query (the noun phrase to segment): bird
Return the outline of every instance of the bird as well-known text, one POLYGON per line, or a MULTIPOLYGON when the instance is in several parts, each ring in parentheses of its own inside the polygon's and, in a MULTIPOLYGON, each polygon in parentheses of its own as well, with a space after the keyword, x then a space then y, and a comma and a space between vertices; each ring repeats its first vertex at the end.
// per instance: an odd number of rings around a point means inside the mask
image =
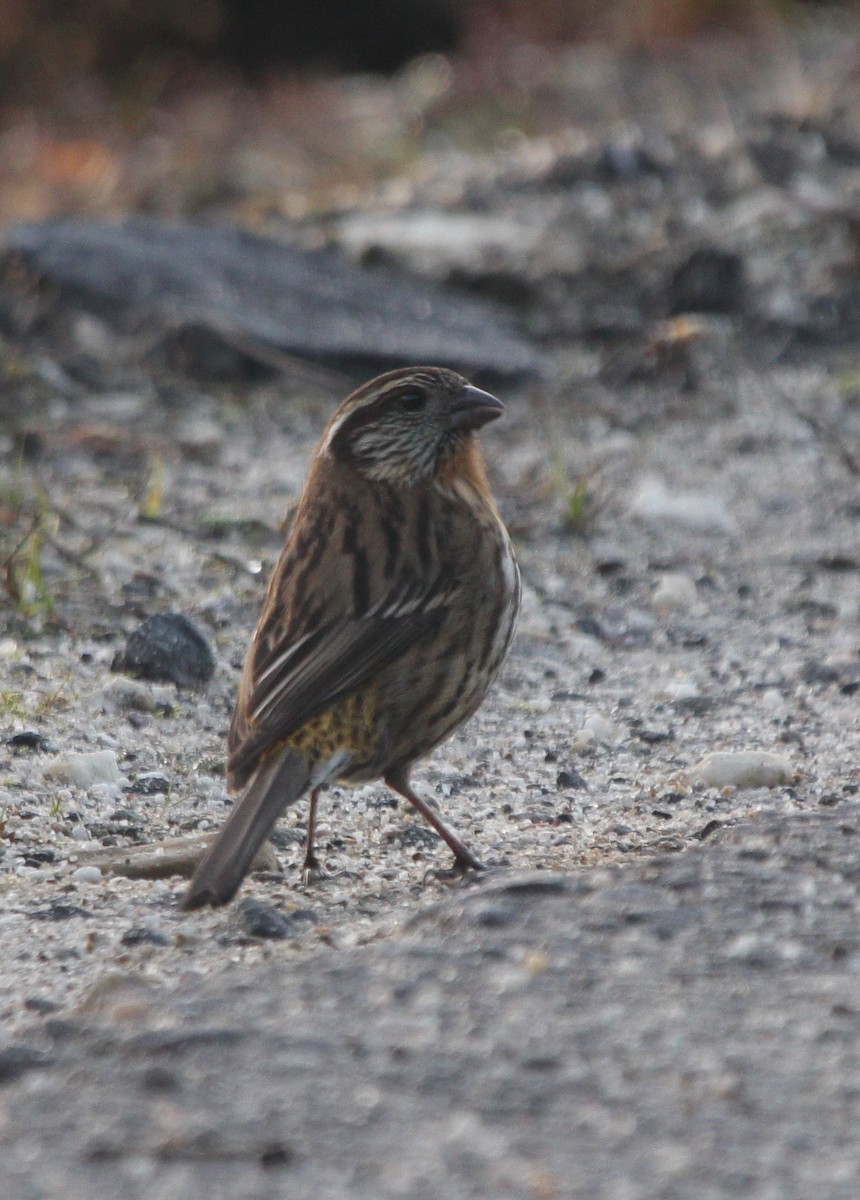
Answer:
POLYGON ((180 906, 186 910, 226 904, 235 896, 259 849, 286 808, 310 792, 303 877, 307 883, 323 876, 314 843, 319 793, 330 782, 358 784, 380 779, 416 809, 454 853, 453 876, 486 868, 410 785, 411 768, 476 712, 506 658, 514 635, 521 597, 520 574, 511 541, 491 493, 476 432, 503 414, 504 404, 447 367, 417 366, 390 371, 359 387, 341 403, 322 431, 284 548, 270 576, 260 616, 245 659, 228 738, 227 780, 230 791, 241 794, 195 871, 180 906))

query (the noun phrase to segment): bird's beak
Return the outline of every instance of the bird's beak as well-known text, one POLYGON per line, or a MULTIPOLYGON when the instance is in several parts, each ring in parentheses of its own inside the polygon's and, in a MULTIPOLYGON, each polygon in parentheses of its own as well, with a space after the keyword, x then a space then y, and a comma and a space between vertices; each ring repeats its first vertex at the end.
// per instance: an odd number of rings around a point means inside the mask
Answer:
POLYGON ((452 428, 459 430, 476 430, 500 416, 504 410, 504 406, 495 396, 468 384, 450 408, 450 419, 452 428))

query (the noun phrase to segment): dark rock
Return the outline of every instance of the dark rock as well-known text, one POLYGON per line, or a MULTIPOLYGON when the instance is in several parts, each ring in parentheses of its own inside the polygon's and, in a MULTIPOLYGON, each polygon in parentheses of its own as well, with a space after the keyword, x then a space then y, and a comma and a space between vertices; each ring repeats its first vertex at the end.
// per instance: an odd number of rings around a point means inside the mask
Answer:
POLYGON ((28 1011, 43 1015, 49 1014, 57 1011, 63 1006, 58 1002, 53 1000, 48 997, 38 996, 33 996, 24 999, 24 1008, 28 1011))
POLYGON ((160 930, 147 926, 134 926, 125 931, 120 940, 123 946, 135 946, 145 944, 160 946, 170 946, 170 938, 160 930))
POLYGON ((567 769, 559 772, 556 779, 556 785, 559 790, 576 789, 580 789, 587 788, 587 783, 583 776, 577 771, 573 769, 567 769))
POLYGON ((744 281, 743 262, 739 255, 712 247, 702 247, 695 250, 675 271, 670 284, 669 295, 669 308, 672 315, 692 312, 733 313, 740 309, 743 301, 744 281))
POLYGON ((247 897, 237 905, 237 912, 243 931, 251 937, 265 939, 282 939, 295 935, 294 923, 287 915, 264 903, 247 897))
POLYGON ((0 1084, 6 1084, 15 1080, 28 1071, 35 1069, 43 1069, 51 1065, 52 1059, 37 1049, 24 1045, 11 1045, 0 1049, 0 1084))
POLYGON ((810 597, 806 597, 785 604, 785 611, 789 613, 798 613, 803 615, 811 622, 821 621, 828 622, 838 617, 839 611, 836 605, 827 601, 818 600, 810 597))
POLYGON ((295 1152, 283 1143, 272 1143, 261 1148, 259 1154, 259 1164, 265 1170, 276 1170, 291 1165, 296 1157, 295 1152))
POLYGON ((717 703, 713 697, 703 695, 681 697, 670 702, 673 709, 679 713, 690 713, 696 715, 702 715, 714 709, 717 703))
POLYGON ((196 688, 207 684, 215 671, 215 660, 207 639, 185 615, 176 613, 164 613, 151 616, 129 636, 125 649, 114 658, 111 669, 152 681, 172 682, 181 687, 196 688))
POLYGON ((401 845, 422 850, 431 850, 440 846, 438 835, 433 830, 422 824, 408 822, 388 832, 387 837, 401 845))
POLYGON ((643 728, 636 731, 636 735, 639 740, 648 744, 655 744, 670 741, 674 739, 674 732, 670 726, 665 728, 643 728))
POLYGON ((592 616, 581 616, 576 619, 575 626, 579 631, 598 640, 605 640, 608 636, 605 628, 598 619, 592 616))
POLYGON ((150 795, 170 792, 172 782, 158 772, 147 772, 137 776, 128 789, 128 794, 150 795))
POLYGON ((181 1087, 181 1080, 179 1074, 167 1067, 157 1064, 146 1069, 141 1078, 141 1086, 145 1091, 162 1093, 179 1091, 181 1087))
POLYGON ((50 742, 41 734, 36 731, 26 730, 14 734, 7 739, 7 744, 16 749, 27 750, 50 751, 52 747, 50 742))
POLYGON ((72 308, 89 312, 115 324, 163 332, 174 364, 202 368, 209 377, 275 366, 289 354, 328 364, 382 367, 407 362, 431 362, 506 376, 537 373, 541 358, 494 306, 391 269, 368 270, 354 265, 336 250, 308 250, 229 228, 208 227, 136 217, 121 224, 63 220, 17 226, 8 233, 5 262, 49 288, 72 308))
POLYGON ((597 175, 610 184, 618 181, 631 182, 638 180, 642 175, 651 174, 659 177, 665 174, 665 166, 645 149, 622 140, 608 141, 601 149, 597 175))
POLYGON ((283 851, 290 851, 296 847, 304 844, 306 835, 304 829, 282 824, 274 829, 269 836, 269 840, 276 849, 283 851))
POLYGON ((766 117, 760 130, 747 142, 747 150, 751 159, 767 182, 780 187, 787 185, 797 171, 818 157, 819 147, 826 148, 821 132, 810 125, 782 113, 772 113, 766 117))
POLYGON ((816 563, 821 569, 838 573, 856 571, 860 570, 860 557, 853 554, 835 552, 819 556, 816 563))
POLYGON ((93 914, 87 910, 75 905, 62 902, 55 902, 44 909, 31 910, 26 913, 31 919, 49 921, 59 921, 77 918, 92 918, 93 914))
POLYGON ((37 849, 26 851, 25 860, 26 865, 36 867, 40 867, 54 862, 56 856, 54 851, 48 848, 41 849, 37 849))
POLYGON ((803 682, 813 684, 822 684, 826 685, 838 683, 840 679, 840 673, 837 667, 814 660, 808 660, 801 669, 800 676, 803 682))

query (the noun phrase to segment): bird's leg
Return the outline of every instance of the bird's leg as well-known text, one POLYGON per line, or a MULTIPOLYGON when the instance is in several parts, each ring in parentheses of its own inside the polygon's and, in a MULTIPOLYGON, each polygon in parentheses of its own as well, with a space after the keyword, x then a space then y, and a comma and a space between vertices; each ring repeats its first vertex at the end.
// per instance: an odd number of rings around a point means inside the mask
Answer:
POLYGON ((320 864, 315 852, 315 838, 318 797, 322 787, 316 787, 310 794, 306 841, 306 851, 302 869, 302 880, 306 885, 317 881, 325 877, 325 873, 320 864))
MULTIPOLYGON (((454 854, 454 862, 452 870, 455 876, 461 876, 470 871, 479 872, 487 869, 468 849, 445 825, 437 813, 425 802, 418 797, 409 784, 408 779, 397 776, 386 776, 384 781, 393 790, 409 802, 446 843, 454 854)), ((437 873, 441 879, 443 873, 437 873)))

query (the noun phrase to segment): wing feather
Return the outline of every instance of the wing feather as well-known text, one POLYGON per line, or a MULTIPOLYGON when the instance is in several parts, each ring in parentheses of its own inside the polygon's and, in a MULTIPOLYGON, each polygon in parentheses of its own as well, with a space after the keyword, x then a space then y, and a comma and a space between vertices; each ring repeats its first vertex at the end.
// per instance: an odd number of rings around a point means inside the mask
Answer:
POLYGON ((428 587, 398 588, 396 593, 382 598, 371 610, 361 616, 347 615, 330 621, 291 644, 278 643, 254 665, 250 688, 243 700, 242 729, 237 729, 235 718, 228 769, 238 783, 266 751, 289 737, 306 722, 358 688, 444 620, 451 597, 451 586, 444 587, 438 578, 428 587))

